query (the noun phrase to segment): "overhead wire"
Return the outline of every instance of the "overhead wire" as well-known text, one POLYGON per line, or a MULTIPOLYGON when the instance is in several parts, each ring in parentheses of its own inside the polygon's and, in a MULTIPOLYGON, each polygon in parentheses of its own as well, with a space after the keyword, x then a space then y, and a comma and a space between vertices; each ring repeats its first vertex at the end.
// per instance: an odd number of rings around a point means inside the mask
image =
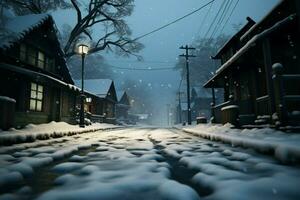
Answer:
POLYGON ((207 38, 208 35, 217 19, 221 11, 221 9, 222 11, 225 4, 225 1, 223 1, 218 11, 217 12, 217 13, 214 18, 208 29, 203 38, 207 38))
POLYGON ((210 5, 210 6, 205 15, 200 24, 199 28, 197 32, 197 35, 200 35, 200 32, 202 32, 202 27, 203 27, 206 20, 213 6, 214 2, 213 1, 210 5))
POLYGON ((224 8, 222 13, 218 21, 218 22, 215 27, 211 35, 210 39, 212 39, 218 31, 221 25, 229 10, 232 4, 233 0, 227 0, 226 3, 225 8, 224 8))
POLYGON ((145 37, 161 30, 184 19, 189 16, 194 14, 194 13, 198 12, 215 1, 216 0, 211 0, 211 1, 207 3, 195 10, 175 20, 162 26, 151 31, 147 33, 137 37, 131 41, 136 41, 141 39, 145 37))
POLYGON ((220 35, 223 33, 224 29, 232 16, 234 12, 234 11, 236 8, 240 0, 237 0, 232 10, 231 11, 230 15, 229 15, 224 24, 222 28, 221 27, 220 35))
POLYGON ((177 62, 163 61, 149 61, 151 60, 147 61, 131 60, 112 60, 109 59, 105 61, 114 62, 120 62, 125 63, 123 62, 130 63, 144 63, 142 64, 146 63, 150 63, 163 64, 174 64, 177 62))
POLYGON ((125 67, 121 67, 111 66, 111 68, 114 68, 123 70, 127 70, 142 71, 154 71, 165 70, 169 70, 174 69, 174 67, 170 67, 158 68, 151 68, 153 67, 145 68, 135 68, 125 67))
MULTIPOLYGON (((135 41, 139 40, 143 38, 159 31, 180 21, 191 15, 192 15, 198 12, 207 6, 213 3, 216 0, 212 0, 197 9, 175 20, 151 31, 147 33, 137 37, 130 41, 126 42, 127 43, 134 41, 135 41)), ((127 70, 165 70, 174 69, 173 67, 167 68, 147 68, 143 69, 139 68, 127 68, 113 67, 115 68, 127 70)))

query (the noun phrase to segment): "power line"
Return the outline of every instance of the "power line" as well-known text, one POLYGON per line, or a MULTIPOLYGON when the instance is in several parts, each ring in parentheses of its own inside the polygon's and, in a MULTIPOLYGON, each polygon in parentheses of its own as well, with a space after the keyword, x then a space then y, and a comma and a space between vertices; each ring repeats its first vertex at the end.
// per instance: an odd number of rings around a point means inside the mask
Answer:
POLYGON ((174 61, 173 62, 167 61, 146 61, 130 60, 112 60, 108 59, 107 61, 107 59, 104 61, 113 62, 120 62, 125 63, 123 62, 130 63, 139 63, 143 64, 146 63, 150 63, 165 64, 174 64, 178 63, 174 61))
POLYGON ((200 35, 200 32, 202 32, 201 28, 203 27, 206 20, 213 6, 213 2, 214 3, 213 1, 210 5, 209 9, 207 10, 206 14, 202 20, 198 30, 197 33, 197 35, 200 35))
POLYGON ((171 25, 176 23, 189 16, 192 15, 197 12, 201 10, 207 6, 215 1, 216 0, 211 0, 211 1, 207 3, 199 8, 185 15, 184 16, 177 19, 156 29, 154 29, 154 30, 133 39, 132 41, 135 41, 145 37, 161 30, 171 25))
POLYGON ((127 68, 111 66, 111 68, 114 68, 123 70, 127 70, 142 71, 152 71, 167 70, 174 70, 174 67, 157 68, 151 68, 153 67, 145 68, 127 68))
POLYGON ((230 8, 232 4, 233 0, 228 0, 226 3, 225 8, 224 8, 222 13, 219 19, 217 24, 216 25, 214 30, 210 38, 210 39, 213 38, 218 31, 222 23, 230 8))
POLYGON ((231 12, 223 26, 220 32, 220 34, 222 34, 224 29, 229 21, 231 17, 232 16, 234 11, 236 8, 239 2, 239 0, 237 0, 231 12))
POLYGON ((204 38, 206 38, 210 31, 212 27, 219 15, 225 4, 225 1, 223 1, 217 13, 214 18, 207 31, 204 36, 204 38))

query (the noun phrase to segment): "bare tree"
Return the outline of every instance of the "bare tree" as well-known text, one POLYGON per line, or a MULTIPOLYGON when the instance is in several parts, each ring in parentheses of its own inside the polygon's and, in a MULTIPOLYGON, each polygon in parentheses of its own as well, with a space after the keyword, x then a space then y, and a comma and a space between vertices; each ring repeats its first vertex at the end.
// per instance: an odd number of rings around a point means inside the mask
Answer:
POLYGON ((45 13, 60 8, 73 8, 76 13, 76 25, 70 29, 68 36, 64 36, 65 42, 63 47, 66 57, 69 58, 75 54, 76 45, 82 40, 90 40, 90 48, 89 52, 90 54, 105 50, 112 51, 115 46, 115 52, 119 55, 126 56, 133 55, 138 58, 142 58, 136 54, 143 48, 143 45, 135 40, 131 39, 131 35, 132 33, 124 18, 131 15, 134 7, 133 0, 87 0, 83 1, 75 0, 70 0, 70 4, 63 0, 6 0, 8 5, 12 8, 17 15, 22 15, 32 13, 45 13), (92 32, 97 28, 97 34, 92 32))
POLYGON ((101 51, 106 49, 111 51, 113 46, 116 47, 116 52, 120 55, 134 55, 139 57, 136 53, 140 51, 144 46, 140 43, 131 39, 131 31, 124 18, 131 15, 133 11, 134 6, 133 4, 134 0, 90 0, 88 5, 81 4, 76 0, 71 0, 71 2, 76 11, 77 15, 77 23, 73 28, 71 32, 64 48, 67 58, 75 54, 74 50, 78 41, 84 37, 88 38, 92 41, 91 48, 89 53, 93 53, 101 51), (99 25, 102 29, 101 35, 97 35, 92 33, 93 28, 99 25))

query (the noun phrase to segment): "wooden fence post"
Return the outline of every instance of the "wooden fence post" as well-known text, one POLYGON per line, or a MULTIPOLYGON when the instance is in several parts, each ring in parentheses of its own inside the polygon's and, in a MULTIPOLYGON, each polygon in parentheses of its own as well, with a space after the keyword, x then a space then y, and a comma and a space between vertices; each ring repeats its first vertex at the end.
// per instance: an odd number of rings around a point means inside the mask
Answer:
POLYGON ((272 79, 273 79, 274 86, 275 100, 276 110, 277 116, 273 116, 273 120, 275 121, 276 128, 277 127, 284 125, 286 120, 287 115, 286 112, 286 105, 284 100, 285 90, 284 92, 283 81, 283 73, 284 69, 281 63, 276 63, 272 65, 273 75, 272 79))

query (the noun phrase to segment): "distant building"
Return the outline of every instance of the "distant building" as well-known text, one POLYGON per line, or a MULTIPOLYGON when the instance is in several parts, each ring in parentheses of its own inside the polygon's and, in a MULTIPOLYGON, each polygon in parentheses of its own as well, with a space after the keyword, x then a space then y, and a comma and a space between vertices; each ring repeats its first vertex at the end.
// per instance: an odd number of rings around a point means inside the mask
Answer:
MULTIPOLYGON (((86 95, 90 97, 91 101, 86 103, 86 111, 90 112, 92 121, 96 121, 110 123, 115 123, 116 119, 116 111, 117 97, 115 88, 114 83, 112 80, 108 79, 87 79, 85 80, 84 81, 84 88, 86 92, 86 95)), ((75 80, 75 84, 79 87, 81 86, 81 80, 75 80)))
POLYGON ((206 117, 208 120, 211 116, 211 107, 212 95, 206 89, 193 87, 191 92, 192 96, 191 100, 192 104, 191 105, 192 117, 192 121, 196 121, 196 118, 201 116, 202 117, 206 117))
POLYGON ((222 66, 217 70, 215 74, 204 86, 206 88, 224 88, 224 103, 213 106, 212 111, 215 122, 220 123, 232 122, 232 115, 236 115, 238 124, 242 126, 250 124, 258 125, 265 124, 272 124, 278 127, 284 127, 288 125, 300 125, 300 56, 299 49, 300 43, 299 39, 300 31, 300 1, 296 0, 283 0, 269 13, 259 22, 255 24, 252 20, 248 18, 248 23, 221 48, 214 59, 221 59, 222 66))
POLYGON ((51 16, 44 14, 30 15, 15 17, 9 20, 1 27, 0 44, 0 91, 1 127, 5 129, 13 126, 17 127, 32 123, 38 124, 53 121, 59 121, 74 122, 74 113, 76 97, 79 92, 77 88, 71 86, 74 84, 70 75, 56 34, 57 32, 54 22, 51 16))
POLYGON ((116 113, 117 119, 125 122, 129 122, 128 113, 129 109, 131 108, 129 96, 128 96, 126 91, 119 91, 117 92, 118 102, 116 106, 116 113))

